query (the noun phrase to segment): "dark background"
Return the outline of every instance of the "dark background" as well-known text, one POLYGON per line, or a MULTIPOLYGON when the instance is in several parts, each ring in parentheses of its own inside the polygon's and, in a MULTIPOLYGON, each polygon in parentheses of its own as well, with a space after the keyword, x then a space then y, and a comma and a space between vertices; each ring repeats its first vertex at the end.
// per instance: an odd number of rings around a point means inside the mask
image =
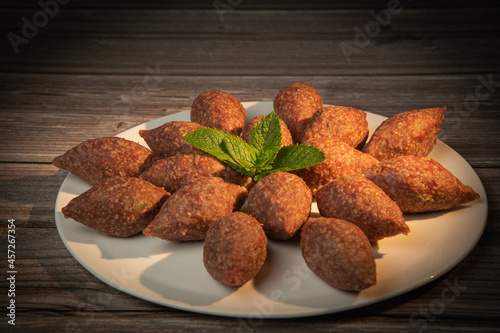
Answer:
MULTIPOLYGON (((67 173, 49 165, 53 158, 86 139, 114 135, 136 124, 190 108, 193 99, 205 89, 218 89, 230 92, 242 102, 272 100, 280 89, 295 81, 306 80, 317 88, 326 103, 350 106, 386 116, 413 109, 440 106, 448 107, 440 138, 465 158, 480 176, 488 194, 489 214, 485 233, 473 251, 458 265, 443 277, 409 293, 375 305, 347 312, 303 319, 267 320, 255 327, 255 331, 273 330, 277 332, 298 330, 351 332, 356 330, 392 332, 421 331, 486 332, 499 331, 500 291, 497 280, 500 270, 499 220, 500 204, 500 143, 498 139, 500 96, 500 4, 496 1, 402 1, 392 16, 380 16, 387 8, 390 1, 162 1, 70 1, 48 9, 51 15, 39 13, 44 10, 38 1, 1 1, 0 8, 0 195, 2 236, 6 231, 6 219, 16 218, 18 281, 16 329, 21 332, 93 332, 97 331, 150 332, 186 329, 199 332, 215 330, 237 331, 240 326, 235 319, 200 315, 155 305, 124 294, 102 283, 76 262, 60 241, 54 222, 54 202, 60 185, 67 173), (420 313, 440 298, 446 283, 457 279, 468 288, 436 316, 425 317, 420 313), (415 312, 422 321, 417 323, 409 320, 415 312), (26 21, 40 27, 26 28, 26 21), (10 38, 17 40, 17 53, 10 38), (380 15, 377 22, 372 11, 380 15)), ((0 328, 10 328, 3 317, 0 328)), ((5 237, 1 236, 2 248, 7 249, 5 237)), ((0 269, 6 271, 6 261, 2 259, 0 269)), ((8 286, 5 280, 0 284, 5 292, 8 286)), ((5 315, 4 299, 2 295, 0 304, 5 315)))

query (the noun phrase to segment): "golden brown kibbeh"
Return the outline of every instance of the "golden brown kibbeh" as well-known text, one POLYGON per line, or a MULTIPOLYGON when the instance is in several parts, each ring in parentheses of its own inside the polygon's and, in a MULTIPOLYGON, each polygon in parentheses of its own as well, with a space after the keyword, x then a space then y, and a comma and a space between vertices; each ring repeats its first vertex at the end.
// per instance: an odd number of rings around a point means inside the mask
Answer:
POLYGON ((303 257, 307 265, 314 273, 331 286, 340 289, 350 291, 360 291, 376 284, 376 265, 373 250, 365 234, 356 225, 340 219, 321 217, 323 218, 310 218, 302 227, 300 244, 303 257))
POLYGON ((397 114, 383 121, 381 125, 377 128, 363 150, 364 152, 373 156, 381 161, 390 159, 399 156, 407 155, 426 156, 430 153, 436 144, 438 135, 446 112, 446 107, 437 107, 439 108, 420 109, 397 114))
POLYGON ((317 138, 327 138, 332 137, 337 138, 352 147, 358 149, 362 147, 366 140, 369 132, 368 125, 366 118, 366 113, 352 107, 338 106, 327 106, 317 110, 307 124, 301 136, 301 142, 317 138))
POLYGON ((267 255, 266 248, 267 242, 267 238, 261 225, 256 219, 242 212, 234 212, 217 220, 209 227, 204 244, 203 251, 203 262, 205 267, 208 272, 216 281, 229 286, 240 286, 252 279, 260 270, 264 263, 267 255))
POLYGON ((364 175, 382 189, 400 208, 405 213, 415 213, 445 210, 477 200, 480 196, 470 186, 466 186, 448 170, 436 161, 428 157, 408 156, 401 156, 396 158, 376 164, 365 171, 364 175))
POLYGON ((309 188, 301 178, 293 174, 285 172, 276 172, 259 180, 250 191, 248 199, 248 210, 250 215, 254 217, 262 224, 267 235, 271 237, 284 240, 293 237, 309 216, 311 210, 312 194, 309 188))
POLYGON ((171 195, 163 189, 155 186, 141 179, 129 177, 115 177, 103 180, 90 189, 71 200, 68 205, 62 208, 62 212, 66 218, 70 218, 87 226, 110 236, 121 237, 129 237, 140 233, 150 222, 155 217, 164 201, 171 195))
MULTIPOLYGON (((242 131, 241 136, 247 143, 249 143, 252 131, 257 124, 266 116, 261 115, 253 118, 244 126, 242 131)), ((287 126, 283 120, 279 119, 280 123, 282 138, 281 137, 282 142, 281 147, 286 146, 293 144, 293 142, 290 131, 289 131, 287 126)))
POLYGON ((379 162, 372 156, 364 153, 335 138, 318 138, 311 139, 303 143, 304 144, 313 146, 319 149, 325 153, 326 160, 314 166, 294 171, 294 173, 300 176, 312 190, 314 194, 318 188, 332 180, 341 177, 354 174, 360 174, 370 166, 379 162))
POLYGON ((72 148, 62 155, 53 159, 52 164, 59 168, 67 170, 83 179, 87 183, 94 185, 103 179, 117 176, 122 177, 133 177, 137 176, 145 170, 150 167, 154 160, 154 156, 152 151, 135 142, 118 137, 103 137, 105 138, 91 139, 83 142, 72 148))
POLYGON ((184 121, 172 121, 150 130, 140 130, 139 135, 143 138, 154 153, 160 158, 166 158, 181 153, 186 154, 194 152, 198 152, 200 151, 183 139, 190 131, 205 127, 197 123, 184 121))
POLYGON ((275 111, 279 118, 285 122, 292 136, 294 142, 299 142, 303 130, 309 120, 315 112, 323 106, 323 101, 318 91, 310 84, 306 82, 300 81, 292 84, 279 91, 274 100, 273 106, 275 111))
POLYGON ((318 210, 322 216, 343 219, 356 225, 364 232, 370 242, 373 242, 387 237, 391 237, 400 234, 407 234, 410 230, 404 219, 403 214, 394 201, 370 180, 361 175, 353 175, 337 179, 330 182, 318 190, 316 195, 318 210))
POLYGON ((157 161, 148 169, 138 177, 143 179, 157 186, 162 187, 168 192, 173 193, 183 186, 188 180, 201 177, 220 177, 224 179, 228 182, 237 184, 249 188, 254 181, 249 177, 238 174, 228 166, 217 159, 209 155, 201 153, 194 153, 190 154, 179 154, 163 159, 157 161))
POLYGON ((218 219, 234 211, 239 210, 247 198, 248 192, 246 188, 241 186, 225 182, 222 178, 216 177, 201 177, 190 180, 170 197, 162 206, 159 212, 150 224, 142 232, 147 236, 151 236, 172 241, 180 241, 203 240, 210 225, 218 219))
POLYGON ((240 135, 242 129, 245 123, 246 117, 246 111, 243 106, 234 96, 229 93, 217 90, 207 90, 198 95, 193 102, 190 114, 190 118, 192 122, 195 122, 207 127, 214 128, 236 135, 240 135))

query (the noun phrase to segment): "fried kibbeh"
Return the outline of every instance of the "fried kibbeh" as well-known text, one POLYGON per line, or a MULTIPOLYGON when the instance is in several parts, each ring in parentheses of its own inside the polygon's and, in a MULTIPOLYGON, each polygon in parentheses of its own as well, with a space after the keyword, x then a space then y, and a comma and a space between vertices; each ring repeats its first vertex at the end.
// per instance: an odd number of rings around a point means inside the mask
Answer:
POLYGON ((190 180, 170 197, 162 206, 159 212, 153 220, 142 232, 147 236, 151 236, 172 241, 180 241, 203 240, 210 225, 218 219, 234 211, 239 210, 247 198, 248 190, 244 187, 238 185, 225 182, 222 178, 216 177, 201 177, 190 180))
POLYGON ((215 128, 236 135, 240 135, 242 129, 245 123, 246 117, 246 111, 242 104, 232 95, 230 93, 217 90, 207 90, 198 95, 193 102, 191 109, 190 118, 192 122, 198 123, 206 127, 215 128))
POLYGON ((141 179, 130 177, 114 177, 103 180, 90 189, 84 192, 70 201, 66 206, 62 208, 62 212, 65 218, 70 218, 89 227, 99 231, 107 235, 117 237, 129 237, 140 233, 153 219, 163 203, 171 195, 163 189, 155 186, 141 179))
POLYGON ((158 158, 167 158, 181 153, 186 154, 194 152, 198 152, 200 151, 186 141, 184 140, 184 136, 190 132, 203 127, 205 127, 197 123, 185 121, 172 121, 150 130, 140 130, 139 134, 145 141, 158 158))
POLYGON ((143 179, 157 186, 162 187, 168 192, 173 193, 183 186, 188 180, 201 177, 220 177, 224 179, 228 182, 237 184, 243 186, 249 187, 253 182, 251 178, 237 173, 228 166, 217 159, 207 154, 199 153, 194 153, 190 154, 179 154, 163 159, 157 161, 148 169, 138 177, 143 179))
POLYGON ((229 286, 241 286, 253 278, 260 270, 266 260, 267 252, 266 248, 267 242, 267 238, 261 224, 254 218, 242 212, 233 212, 219 219, 210 225, 205 238, 203 250, 203 262, 205 267, 208 272, 216 281, 229 286))
POLYGON ((52 164, 59 168, 67 170, 83 179, 87 183, 94 185, 103 179, 117 176, 122 177, 133 177, 137 176, 145 170, 150 167, 154 160, 154 155, 152 151, 135 142, 119 137, 106 137, 102 138, 87 140, 70 149, 65 153, 53 159, 52 164))
POLYGON ((337 138, 352 147, 358 149, 362 147, 366 140, 369 132, 368 125, 366 118, 366 113, 352 107, 338 106, 325 106, 316 111, 307 124, 301 136, 301 143, 311 139, 320 138, 328 138, 332 137, 337 138))
POLYGON ((301 82, 296 82, 280 90, 276 96, 273 103, 274 110, 280 119, 282 119, 286 124, 292 136, 294 142, 300 142, 301 135, 307 123, 314 113, 323 106, 323 101, 321 96, 317 90, 310 84, 306 82, 300 81, 301 82))
POLYGON ((446 111, 446 107, 438 107, 436 108, 422 109, 404 112, 395 115, 383 121, 381 125, 376 129, 368 142, 363 149, 364 152, 373 156, 381 161, 404 155, 427 156, 436 145, 437 139, 444 117, 446 111))
POLYGON ((353 174, 360 174, 370 166, 379 162, 372 156, 364 153, 352 147, 336 138, 315 138, 307 141, 302 144, 314 146, 325 153, 326 160, 314 166, 298 170, 293 172, 301 177, 311 189, 315 193, 318 188, 332 180, 341 177, 353 174))
MULTIPOLYGON (((273 106, 281 128, 281 151, 274 119, 271 126, 257 126, 265 116, 253 116, 271 111, 267 102, 247 103, 248 110, 230 93, 218 90, 205 90, 193 99, 190 111, 170 118, 169 122, 155 128, 146 123, 147 130, 137 130, 149 148, 121 138, 105 138, 87 141, 53 160, 54 165, 68 170, 95 186, 73 199, 61 209, 62 215, 96 230, 87 229, 70 220, 65 222, 97 237, 101 233, 115 237, 129 237, 143 232, 140 240, 151 241, 151 237, 173 242, 204 241, 203 246, 175 245, 176 252, 187 246, 193 254, 199 253, 207 273, 223 288, 244 286, 242 296, 252 296, 254 286, 262 292, 263 279, 282 278, 291 271, 287 262, 302 261, 316 276, 311 286, 330 287, 352 292, 364 291, 377 283, 375 254, 387 267, 386 255, 398 249, 406 260, 405 252, 430 235, 417 231, 416 221, 409 223, 415 230, 395 248, 384 238, 408 234, 411 230, 405 221, 406 213, 443 210, 478 199, 479 195, 436 162, 425 157, 434 149, 447 107, 402 112, 383 121, 369 138, 368 120, 378 123, 377 116, 352 107, 324 105, 321 94, 310 83, 302 81, 285 86, 275 95, 273 106), (188 141, 184 139, 187 134, 199 130, 188 141), (302 258, 296 256, 299 245, 302 258)), ((443 153, 442 146, 434 153, 443 161, 451 163, 443 153)), ((63 193, 80 189, 76 187, 60 186, 63 193)), ((122 242, 107 237, 112 247, 122 242)), ((127 130, 123 136, 136 138, 127 130)))
POLYGON ((402 213, 400 209, 392 199, 381 189, 362 175, 352 175, 333 180, 319 189, 316 194, 318 210, 322 216, 327 217, 342 219, 352 223, 359 227, 365 234, 370 242, 374 242, 381 239, 394 236, 400 234, 408 234, 410 230, 405 221, 402 213))
MULTIPOLYGON (((253 128, 266 116, 262 115, 261 116, 257 116, 253 118, 244 126, 242 131, 241 136, 247 143, 249 143, 251 135, 253 128)), ((285 122, 281 119, 279 119, 281 129, 282 139, 281 137, 282 142, 281 147, 286 146, 293 144, 292 136, 285 122)))
POLYGON ((250 215, 254 217, 262 224, 267 235, 273 238, 285 240, 293 237, 299 229, 308 218, 311 210, 312 198, 312 193, 304 181, 299 177, 293 174, 286 172, 276 172, 263 178, 256 183, 250 191, 248 199, 248 210, 250 215))
POLYGON ((464 184, 448 170, 436 161, 428 157, 410 156, 401 156, 390 160, 381 162, 372 166, 365 171, 364 175, 384 191, 400 208, 405 213, 412 213, 427 212, 445 210, 477 200, 480 196, 471 187, 464 184))
POLYGON ((360 291, 376 284, 376 267, 374 253, 369 241, 359 227, 342 219, 320 217, 322 218, 311 218, 302 226, 300 244, 302 255, 308 267, 318 276, 328 284, 333 287, 349 291, 360 291))

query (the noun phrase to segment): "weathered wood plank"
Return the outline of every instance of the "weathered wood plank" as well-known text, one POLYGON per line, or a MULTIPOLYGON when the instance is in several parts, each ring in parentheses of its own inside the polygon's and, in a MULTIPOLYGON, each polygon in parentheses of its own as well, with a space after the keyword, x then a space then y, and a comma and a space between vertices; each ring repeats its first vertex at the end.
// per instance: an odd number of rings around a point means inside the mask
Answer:
MULTIPOLYGON (((278 1, 256 0, 249 1, 241 0, 221 0, 219 6, 227 5, 231 6, 235 9, 283 9, 291 10, 302 9, 339 9, 384 7, 387 6, 388 0, 367 0, 351 2, 336 0, 329 0, 307 1, 300 0, 278 1)), ((201 9, 214 10, 214 1, 200 0, 187 0, 183 1, 167 0, 163 1, 155 0, 149 0, 141 1, 140 4, 133 0, 112 0, 104 2, 98 0, 82 1, 74 0, 65 5, 69 8, 88 8, 111 9, 121 8, 134 9, 188 9, 186 10, 201 9)), ((412 1, 410 0, 401 0, 401 4, 410 8, 440 8, 481 7, 498 6, 498 2, 494 0, 463 1, 429 0, 412 1)), ((38 0, 8 0, 1 3, 0 8, 38 8, 38 0)))
MULTIPOLYGON (((245 34, 239 38, 247 39, 251 35, 286 35, 309 34, 317 35, 328 34, 355 34, 355 26, 363 30, 368 22, 375 21, 384 27, 380 34, 388 33, 443 32, 476 32, 499 31, 499 25, 495 22, 500 13, 500 8, 490 8, 486 11, 482 8, 441 8, 430 11, 423 9, 399 9, 392 14, 378 10, 376 6, 369 10, 299 10, 295 11, 283 10, 238 10, 226 12, 220 17, 216 11, 198 10, 144 10, 139 11, 125 10, 104 11, 95 9, 87 10, 72 10, 62 11, 49 20, 46 26, 40 27, 40 37, 74 37, 81 36, 101 38, 106 37, 158 36, 167 37, 171 34, 216 34, 221 36, 239 34, 245 34)), ((23 17, 31 18, 31 12, 21 9, 15 10, 4 10, 0 12, 0 28, 22 35, 23 17)))
MULTIPOLYGON (((251 321, 232 318, 213 318, 205 316, 190 316, 175 312, 171 313, 165 311, 144 313, 140 312, 86 312, 57 314, 61 318, 54 322, 56 315, 48 310, 37 312, 36 321, 31 318, 32 313, 22 313, 19 319, 19 329, 29 328, 41 332, 61 332, 80 329, 84 332, 108 332, 112 329, 121 332, 158 332, 159 330, 167 332, 192 331, 201 332, 216 332, 220 331, 239 332, 269 332, 270 330, 280 332, 328 332, 334 330, 340 332, 351 332, 355 331, 372 332, 378 332, 383 327, 384 332, 403 332, 412 331, 421 327, 409 322, 409 318, 399 318, 380 316, 367 316, 363 317, 343 314, 332 316, 282 320, 267 320, 261 321, 257 317, 251 321)), ((444 316, 428 322, 427 328, 434 332, 492 332, 497 328, 498 322, 494 320, 486 320, 482 321, 477 319, 463 320, 459 326, 454 326, 457 322, 444 316)))
MULTIPOLYGON (((145 63, 163 64, 173 73, 194 75, 201 72, 212 75, 232 73, 245 75, 266 74, 291 75, 295 74, 340 75, 378 74, 483 72, 498 71, 498 57, 500 52, 498 16, 499 9, 459 9, 419 10, 403 10, 384 19, 391 23, 381 29, 369 10, 291 11, 236 11, 228 13, 222 22, 212 11, 164 11, 152 10, 132 11, 128 10, 116 11, 78 10, 62 11, 32 36, 28 37, 29 42, 15 46, 6 38, 0 39, 0 70, 7 71, 77 73, 139 73, 142 59, 145 63), (355 32, 357 28, 368 31, 368 35, 355 32), (370 23, 375 23, 375 30, 370 32, 370 23)), ((21 31, 23 10, 5 10, 0 16, 5 35, 12 32, 22 35, 21 31)))
MULTIPOLYGON (((62 285, 67 289, 36 287, 36 289, 25 288, 28 293, 35 292, 37 296, 30 299, 23 298, 31 308, 22 307, 18 312, 18 324, 31 326, 49 323, 45 316, 50 316, 54 321, 51 325, 71 320, 80 327, 88 329, 111 319, 118 324, 125 322, 129 325, 137 321, 147 329, 160 323, 185 327, 205 325, 209 327, 232 327, 241 323, 261 323, 261 328, 292 328, 313 326, 321 331, 336 325, 348 324, 351 330, 357 328, 366 328, 369 321, 373 330, 397 325, 398 330, 405 331, 420 323, 411 320, 413 314, 417 315, 440 299, 442 291, 448 286, 444 283, 435 285, 426 292, 422 289, 373 306, 347 312, 311 318, 286 320, 260 321, 256 318, 238 320, 233 318, 225 318, 202 316, 152 304, 115 291, 107 291, 108 287, 99 283, 75 282, 62 285), (412 302, 411 297, 416 297, 412 302)), ((466 332, 479 323, 481 327, 495 327, 498 323, 495 300, 487 300, 499 295, 482 295, 483 299, 469 299, 473 291, 469 281, 459 280, 460 285, 468 287, 464 292, 437 315, 433 315, 434 321, 428 322, 429 328, 453 327, 453 323, 459 321, 466 332), (471 311, 482 313, 471 315, 471 311)))
POLYGON ((0 72, 18 72, 80 74, 140 74, 148 64, 160 64, 172 75, 290 75, 382 75, 472 73, 483 73, 500 72, 500 32, 461 33, 457 34, 420 32, 408 34, 385 32, 368 40, 370 44, 355 43, 356 32, 340 34, 296 35, 242 35, 182 34, 160 37, 138 36, 134 38, 95 38, 83 37, 72 39, 38 36, 20 47, 17 56, 5 38, 0 49, 0 72), (356 51, 345 51, 346 46, 348 42, 356 51))
MULTIPOLYGON (((134 125, 172 113, 189 109, 194 98, 205 89, 217 89, 229 91, 242 101, 271 100, 280 89, 295 81, 306 80, 315 86, 328 104, 347 105, 386 116, 413 109, 438 106, 449 106, 440 138, 459 152, 474 166, 500 166, 500 142, 496 134, 500 119, 496 110, 500 104, 500 95, 496 90, 489 94, 487 88, 482 85, 482 80, 500 81, 496 75, 399 76, 319 77, 214 77, 196 76, 190 77, 169 75, 163 66, 158 66, 158 76, 145 65, 142 75, 132 76, 84 75, 75 76, 59 75, 3 74, 0 83, 0 140, 4 143, 0 149, 0 161, 39 162, 49 162, 56 156, 86 139, 115 135, 134 125), (481 94, 475 97, 477 86, 481 94)), ((154 64, 149 68, 156 68, 154 64)))
MULTIPOLYGON (((68 173, 48 164, 26 164, 22 163, 8 164, 3 163, 0 169, 0 205, 2 208, 0 215, 3 221, 10 219, 16 219, 16 228, 54 228, 54 208, 57 195, 60 185, 68 173)), ((48 243, 40 244, 44 241, 44 237, 39 239, 32 239, 30 245, 41 251, 52 251, 53 247, 48 243)))

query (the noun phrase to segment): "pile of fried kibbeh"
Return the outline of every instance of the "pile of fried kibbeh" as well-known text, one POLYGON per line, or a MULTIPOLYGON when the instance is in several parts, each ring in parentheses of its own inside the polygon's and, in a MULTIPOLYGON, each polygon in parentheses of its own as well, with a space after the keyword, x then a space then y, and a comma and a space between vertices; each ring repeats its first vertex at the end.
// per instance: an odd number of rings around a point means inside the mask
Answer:
POLYGON ((268 238, 287 240, 298 235, 303 258, 310 270, 334 288, 357 292, 376 284, 376 267, 372 244, 381 239, 411 232, 402 214, 441 211, 477 200, 479 195, 436 161, 426 156, 434 149, 447 107, 440 107, 402 112, 388 118, 369 136, 367 113, 352 107, 324 105, 320 93, 308 82, 296 82, 277 92, 273 106, 281 127, 282 145, 301 144, 317 147, 325 154, 325 160, 313 166, 293 171, 277 171, 257 181, 236 171, 213 156, 196 148, 183 138, 188 133, 199 128, 215 128, 242 138, 248 142, 253 129, 265 115, 259 116, 246 123, 246 109, 231 93, 215 90, 204 91, 193 100, 189 121, 170 121, 156 128, 138 132, 149 148, 123 138, 109 137, 87 140, 54 159, 52 165, 69 171, 91 185, 90 189, 71 200, 62 210, 63 216, 112 237, 129 237, 139 234, 175 242, 203 241, 203 262, 208 273, 217 281, 227 286, 240 286, 253 279, 266 261, 268 238), (316 201, 320 216, 311 217, 311 204, 316 201), (246 201, 248 210, 240 210, 246 201))

